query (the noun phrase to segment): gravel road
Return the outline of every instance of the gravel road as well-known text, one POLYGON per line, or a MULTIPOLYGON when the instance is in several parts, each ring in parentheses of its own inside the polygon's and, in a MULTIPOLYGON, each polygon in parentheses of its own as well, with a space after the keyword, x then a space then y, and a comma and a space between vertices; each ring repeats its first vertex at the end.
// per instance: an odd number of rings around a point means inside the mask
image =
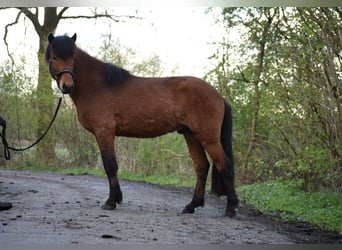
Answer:
POLYGON ((143 243, 162 244, 188 244, 193 243, 206 244, 217 243, 221 244, 228 243, 290 243, 342 243, 340 235, 326 232, 311 228, 303 224, 282 223, 279 219, 263 215, 243 204, 239 208, 238 214, 234 219, 223 217, 225 201, 207 194, 205 207, 197 209, 195 214, 181 214, 182 209, 192 199, 192 190, 184 188, 172 188, 138 182, 121 180, 121 187, 123 194, 123 203, 113 211, 105 211, 100 208, 108 196, 108 188, 107 179, 88 175, 64 175, 22 171, 14 171, 0 170, 0 200, 13 202, 13 208, 6 211, 0 211, 0 243, 33 244, 62 244, 66 243, 83 244, 143 243))

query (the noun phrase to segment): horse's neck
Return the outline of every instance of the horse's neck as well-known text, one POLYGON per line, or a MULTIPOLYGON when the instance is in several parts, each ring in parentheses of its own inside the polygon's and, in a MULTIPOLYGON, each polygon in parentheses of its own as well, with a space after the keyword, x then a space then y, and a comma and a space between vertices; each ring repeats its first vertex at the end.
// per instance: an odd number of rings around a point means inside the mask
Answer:
POLYGON ((70 95, 76 105, 79 99, 86 99, 90 97, 93 93, 99 86, 95 86, 101 81, 94 81, 95 75, 104 67, 104 63, 97 59, 91 56, 87 53, 79 49, 77 49, 74 65, 74 72, 76 76, 76 80, 74 92, 70 95))
POLYGON ((94 57, 91 56, 87 53, 80 49, 77 49, 77 51, 75 59, 75 66, 81 70, 88 70, 94 68, 94 69, 98 67, 103 67, 103 65, 104 63, 94 57))

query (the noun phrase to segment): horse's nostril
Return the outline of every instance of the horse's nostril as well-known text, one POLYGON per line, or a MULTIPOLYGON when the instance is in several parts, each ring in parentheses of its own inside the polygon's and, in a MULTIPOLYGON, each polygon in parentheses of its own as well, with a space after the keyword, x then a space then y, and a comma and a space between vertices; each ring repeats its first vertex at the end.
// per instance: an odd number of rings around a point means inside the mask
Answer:
POLYGON ((73 87, 69 87, 65 84, 63 84, 62 91, 63 94, 69 94, 72 88, 73 87))
POLYGON ((65 95, 66 94, 68 89, 65 84, 63 84, 62 91, 65 95))

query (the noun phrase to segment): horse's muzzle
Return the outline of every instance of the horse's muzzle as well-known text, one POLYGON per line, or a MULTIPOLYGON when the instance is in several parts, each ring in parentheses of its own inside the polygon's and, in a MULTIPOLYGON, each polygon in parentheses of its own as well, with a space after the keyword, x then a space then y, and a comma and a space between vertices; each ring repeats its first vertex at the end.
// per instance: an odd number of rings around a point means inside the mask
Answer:
POLYGON ((70 94, 70 93, 74 87, 74 83, 70 86, 68 86, 65 84, 64 83, 60 89, 63 94, 70 94))
POLYGON ((50 63, 50 71, 51 73, 52 69, 54 74, 52 74, 53 77, 56 81, 58 87, 64 95, 65 94, 70 94, 70 93, 74 87, 76 77, 75 73, 71 70, 67 69, 64 69, 58 72, 54 71, 50 63), (64 74, 69 74, 71 75, 72 83, 67 84, 62 78, 63 73, 64 74), (62 83, 59 81, 63 81, 62 83))

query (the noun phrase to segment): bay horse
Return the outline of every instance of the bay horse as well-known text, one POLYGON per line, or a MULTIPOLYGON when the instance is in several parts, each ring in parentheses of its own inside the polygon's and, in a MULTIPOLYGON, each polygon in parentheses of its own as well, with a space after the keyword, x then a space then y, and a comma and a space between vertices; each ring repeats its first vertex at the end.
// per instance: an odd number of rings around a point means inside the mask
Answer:
POLYGON ((102 208, 108 210, 116 209, 116 203, 120 204, 122 200, 122 194, 117 176, 118 166, 115 153, 114 141, 116 136, 121 136, 143 138, 152 138, 176 131, 184 135, 197 177, 196 185, 193 197, 190 203, 185 206, 183 213, 194 213, 196 207, 204 206, 205 186, 210 165, 205 152, 209 155, 213 162, 212 179, 212 192, 218 196, 227 195, 227 201, 225 215, 231 217, 235 216, 238 200, 234 185, 234 166, 232 146, 232 114, 231 107, 219 93, 211 85, 200 79, 191 76, 155 78, 139 77, 113 64, 103 62, 90 55, 76 46, 76 32, 72 37, 49 34, 45 57, 52 78, 56 80, 58 87, 63 94, 69 94, 76 107, 78 119, 84 128, 94 134, 98 145, 109 184, 109 196, 102 208))

